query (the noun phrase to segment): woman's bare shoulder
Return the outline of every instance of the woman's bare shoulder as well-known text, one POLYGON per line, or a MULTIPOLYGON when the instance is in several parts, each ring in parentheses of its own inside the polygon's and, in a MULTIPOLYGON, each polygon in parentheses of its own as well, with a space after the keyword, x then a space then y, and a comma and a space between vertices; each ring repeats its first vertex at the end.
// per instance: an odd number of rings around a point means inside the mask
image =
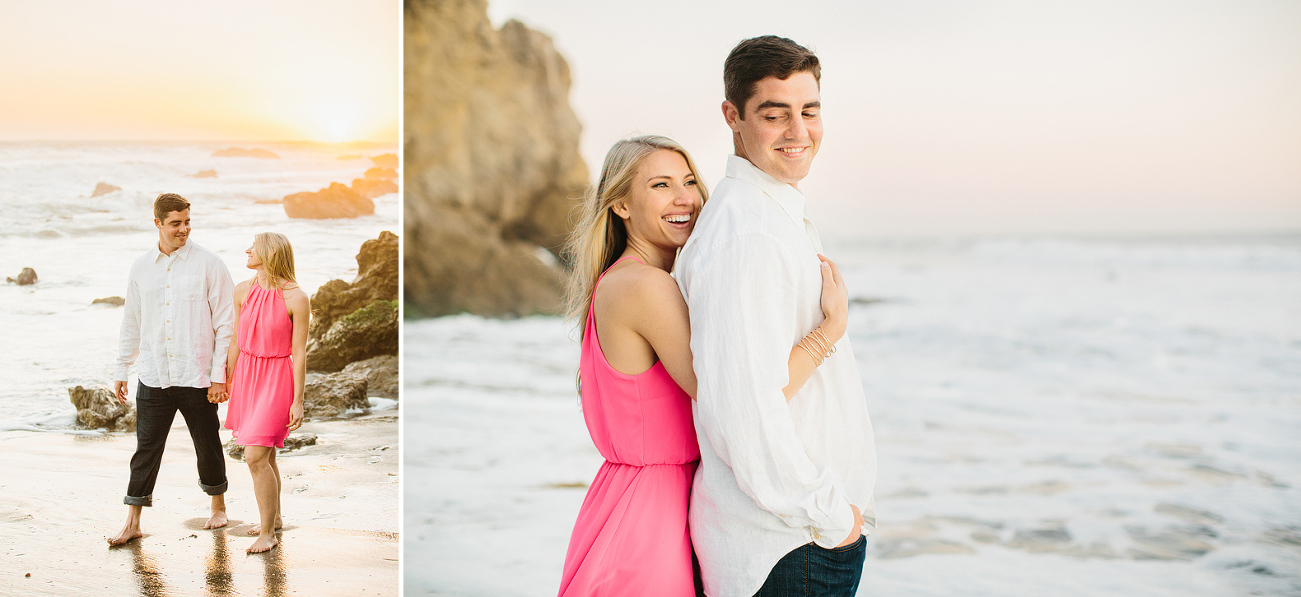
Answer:
POLYGON ((612 268, 598 288, 598 301, 610 300, 619 305, 619 310, 642 314, 652 314, 659 313, 676 302, 683 302, 676 280, 667 272, 659 268, 634 262, 628 262, 612 268))

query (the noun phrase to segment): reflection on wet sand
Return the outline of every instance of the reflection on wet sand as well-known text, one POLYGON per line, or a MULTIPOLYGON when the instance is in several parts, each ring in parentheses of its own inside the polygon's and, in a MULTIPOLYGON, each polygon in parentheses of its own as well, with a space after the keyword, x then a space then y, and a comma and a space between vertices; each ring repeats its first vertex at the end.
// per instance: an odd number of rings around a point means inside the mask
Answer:
POLYGON ((264 587, 264 593, 266 597, 282 597, 286 594, 285 589, 288 585, 288 577, 284 557, 285 543, 281 534, 277 532, 278 545, 269 551, 256 554, 250 554, 250 557, 259 557, 263 559, 264 567, 263 577, 264 587))
POLYGON ((209 594, 218 597, 230 597, 234 594, 232 568, 228 547, 228 540, 227 533, 223 531, 216 531, 211 533, 213 537, 213 548, 206 561, 205 576, 209 594))
POLYGON ((154 557, 147 555, 140 539, 135 539, 124 545, 110 548, 128 550, 132 554, 133 564, 133 570, 142 597, 166 597, 170 595, 167 589, 159 564, 154 557))

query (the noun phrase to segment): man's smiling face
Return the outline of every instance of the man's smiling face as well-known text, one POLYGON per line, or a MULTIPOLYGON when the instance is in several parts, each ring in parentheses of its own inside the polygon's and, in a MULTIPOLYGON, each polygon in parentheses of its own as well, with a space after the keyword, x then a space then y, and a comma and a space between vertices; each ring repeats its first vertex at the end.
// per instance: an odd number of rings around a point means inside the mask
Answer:
POLYGON ((744 119, 732 102, 724 102, 723 109, 728 125, 740 138, 737 148, 739 155, 776 179, 794 186, 807 175, 819 147, 823 132, 820 114, 820 96, 818 82, 810 72, 798 72, 784 80, 769 76, 757 82, 752 96, 746 102, 744 119))

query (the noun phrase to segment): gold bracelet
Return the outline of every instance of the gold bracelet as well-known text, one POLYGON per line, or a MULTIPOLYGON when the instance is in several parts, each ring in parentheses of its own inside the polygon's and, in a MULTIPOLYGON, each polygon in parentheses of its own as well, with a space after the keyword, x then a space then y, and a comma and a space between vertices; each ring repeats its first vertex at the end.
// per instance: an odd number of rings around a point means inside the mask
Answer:
POLYGON ((813 345, 817 347, 822 355, 824 360, 829 353, 826 344, 815 335, 816 329, 803 338, 810 341, 813 345))
POLYGON ((811 359, 815 364, 815 368, 821 365, 821 360, 816 356, 814 352, 807 347, 804 343, 803 339, 796 345, 799 347, 804 349, 809 355, 811 359))
POLYGON ((821 325, 814 330, 821 338, 826 345, 830 347, 830 349, 827 354, 827 358, 828 357, 836 352, 836 348, 835 343, 830 342, 830 340, 826 337, 825 333, 821 329, 821 325))

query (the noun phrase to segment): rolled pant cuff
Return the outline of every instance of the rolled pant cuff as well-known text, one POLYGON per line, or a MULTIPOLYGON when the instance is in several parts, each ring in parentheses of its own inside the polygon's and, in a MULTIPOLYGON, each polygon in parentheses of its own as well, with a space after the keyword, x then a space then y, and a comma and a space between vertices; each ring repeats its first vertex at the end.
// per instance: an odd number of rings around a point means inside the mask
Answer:
POLYGON ((128 496, 124 497, 123 504, 137 506, 148 507, 152 507, 152 495, 140 497, 128 496))
POLYGON ((206 494, 210 495, 222 495, 227 491, 228 485, 228 481, 214 486, 208 486, 199 481, 199 485, 206 494))

